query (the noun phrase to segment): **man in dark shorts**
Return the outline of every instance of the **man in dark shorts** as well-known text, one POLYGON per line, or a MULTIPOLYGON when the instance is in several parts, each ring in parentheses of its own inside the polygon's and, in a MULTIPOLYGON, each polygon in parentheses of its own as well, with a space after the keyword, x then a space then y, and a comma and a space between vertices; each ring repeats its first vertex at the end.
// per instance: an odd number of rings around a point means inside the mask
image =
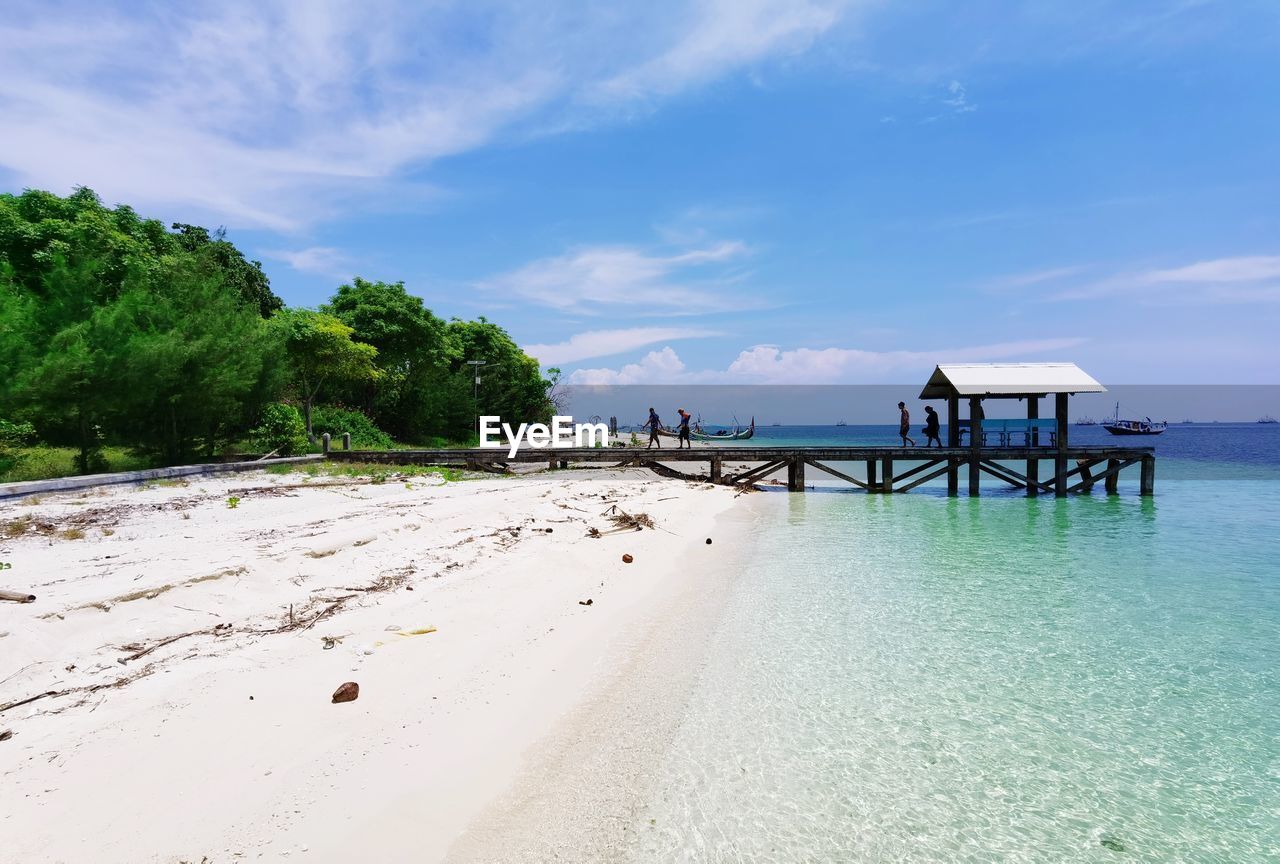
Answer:
POLYGON ((904 402, 897 403, 900 410, 900 421, 899 432, 904 447, 909 443, 912 447, 916 446, 914 439, 909 437, 910 425, 910 416, 904 402))
POLYGON ((648 428, 650 431, 649 443, 646 449, 651 449, 656 443, 660 449, 662 444, 659 439, 659 433, 661 426, 661 422, 659 417, 653 407, 649 408, 649 418, 642 428, 648 428))
POLYGON ((692 416, 682 408, 677 410, 681 419, 678 428, 678 449, 682 449, 685 444, 689 444, 689 449, 691 449, 690 431, 689 424, 692 416))
POLYGON ((926 436, 926 447, 931 446, 931 442, 936 441, 939 448, 942 447, 940 439, 940 421, 936 411, 932 406, 926 406, 925 409, 927 416, 923 431, 926 436))

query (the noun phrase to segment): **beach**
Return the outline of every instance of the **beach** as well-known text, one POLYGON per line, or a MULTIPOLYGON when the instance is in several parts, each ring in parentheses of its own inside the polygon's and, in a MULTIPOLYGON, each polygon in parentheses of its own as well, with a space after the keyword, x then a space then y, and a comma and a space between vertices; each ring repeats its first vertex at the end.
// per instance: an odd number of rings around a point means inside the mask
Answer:
MULTIPOLYGON (((704 633, 713 625, 736 547, 735 490, 655 477, 647 471, 572 470, 449 482, 436 475, 359 477, 258 472, 175 483, 105 488, 4 504, 0 548, 7 584, 36 594, 36 602, 0 606, 0 706, 40 697, 0 712, 3 761, 4 860, 130 862, 273 860, 487 860, 514 835, 532 845, 548 835, 524 829, 550 798, 529 793, 560 766, 599 772, 581 759, 580 741, 613 760, 598 795, 627 795, 624 779, 640 776, 676 721, 681 678, 690 681, 704 633), (599 739, 609 712, 627 712, 641 693, 650 715, 633 724, 652 733, 629 759, 599 739), (359 684, 358 700, 334 705, 334 690, 347 681, 359 684)), ((578 795, 584 819, 599 809, 578 795)), ((555 800, 571 803, 570 787, 561 784, 555 800)))

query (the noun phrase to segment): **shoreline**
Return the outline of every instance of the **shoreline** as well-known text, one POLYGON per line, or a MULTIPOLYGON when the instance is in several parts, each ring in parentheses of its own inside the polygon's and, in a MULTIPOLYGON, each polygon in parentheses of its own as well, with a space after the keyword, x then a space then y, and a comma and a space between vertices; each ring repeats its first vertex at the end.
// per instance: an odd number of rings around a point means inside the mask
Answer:
POLYGON ((4 523, 29 516, 37 526, 76 524, 81 540, 29 530, 0 544, 11 581, 28 580, 37 603, 5 607, 0 705, 40 692, 128 679, 128 684, 38 701, 0 713, 0 728, 13 729, 1 792, 9 852, 27 861, 231 861, 290 854, 316 861, 375 856, 438 860, 465 836, 485 836, 482 816, 525 777, 527 769, 621 661, 634 654, 637 631, 659 638, 693 572, 728 573, 724 551, 736 545, 723 515, 735 506, 732 490, 658 478, 646 472, 595 470, 446 483, 428 477, 374 484, 316 479, 312 489, 297 474, 248 476, 56 498, 5 508, 4 523), (656 529, 612 534, 604 513, 613 506, 652 517, 656 529), (357 702, 332 706, 329 694, 347 679, 361 684, 357 702), (213 630, 161 644, 191 626, 213 630), (325 651, 323 636, 342 640, 325 651))

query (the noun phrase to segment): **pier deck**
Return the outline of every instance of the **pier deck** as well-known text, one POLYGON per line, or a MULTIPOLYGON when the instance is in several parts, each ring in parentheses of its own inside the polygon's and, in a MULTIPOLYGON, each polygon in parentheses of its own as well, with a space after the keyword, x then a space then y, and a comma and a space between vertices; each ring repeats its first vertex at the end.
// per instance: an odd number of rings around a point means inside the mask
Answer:
POLYGON ((1118 475, 1130 466, 1139 468, 1141 495, 1154 494, 1155 453, 1152 447, 1072 446, 1061 448, 1000 446, 925 448, 891 446, 813 447, 717 446, 688 449, 640 447, 521 449, 512 457, 506 449, 484 448, 381 451, 329 451, 329 459, 375 463, 456 466, 503 473, 511 463, 543 463, 554 469, 572 464, 644 468, 719 483, 745 485, 786 469, 789 490, 804 491, 807 466, 874 493, 904 492, 945 475, 949 494, 958 495, 960 473, 968 472, 968 495, 979 495, 981 475, 986 474, 1007 485, 1026 490, 1028 495, 1086 492, 1101 482, 1108 493, 1118 492, 1118 475), (670 467, 672 463, 705 463, 709 468, 705 475, 684 474, 670 467), (1048 463, 1052 476, 1042 480, 1040 476, 1041 463, 1048 463))

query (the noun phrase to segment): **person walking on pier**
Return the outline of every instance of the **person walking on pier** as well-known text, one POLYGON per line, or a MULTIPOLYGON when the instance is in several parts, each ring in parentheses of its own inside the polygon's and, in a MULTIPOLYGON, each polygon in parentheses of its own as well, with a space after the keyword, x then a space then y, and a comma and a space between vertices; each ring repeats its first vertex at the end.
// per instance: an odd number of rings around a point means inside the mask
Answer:
POLYGON ((641 428, 648 428, 650 432, 649 442, 646 449, 651 449, 656 443, 661 449, 661 443, 659 439, 659 433, 661 426, 661 422, 659 417, 653 407, 649 407, 649 418, 641 428))
POLYGON ((905 447, 909 443, 912 447, 916 446, 915 440, 909 437, 910 425, 910 414, 903 401, 898 403, 900 411, 900 419, 899 434, 905 447))
POLYGON ((680 408, 677 413, 680 417, 680 422, 678 428, 678 449, 682 449, 687 444, 691 450, 690 429, 689 425, 691 418, 691 414, 680 408))
POLYGON ((925 406, 926 415, 927 415, 923 431, 926 437, 926 448, 930 447, 932 442, 936 441, 939 448, 943 447, 940 440, 940 422, 936 410, 931 406, 925 406))

